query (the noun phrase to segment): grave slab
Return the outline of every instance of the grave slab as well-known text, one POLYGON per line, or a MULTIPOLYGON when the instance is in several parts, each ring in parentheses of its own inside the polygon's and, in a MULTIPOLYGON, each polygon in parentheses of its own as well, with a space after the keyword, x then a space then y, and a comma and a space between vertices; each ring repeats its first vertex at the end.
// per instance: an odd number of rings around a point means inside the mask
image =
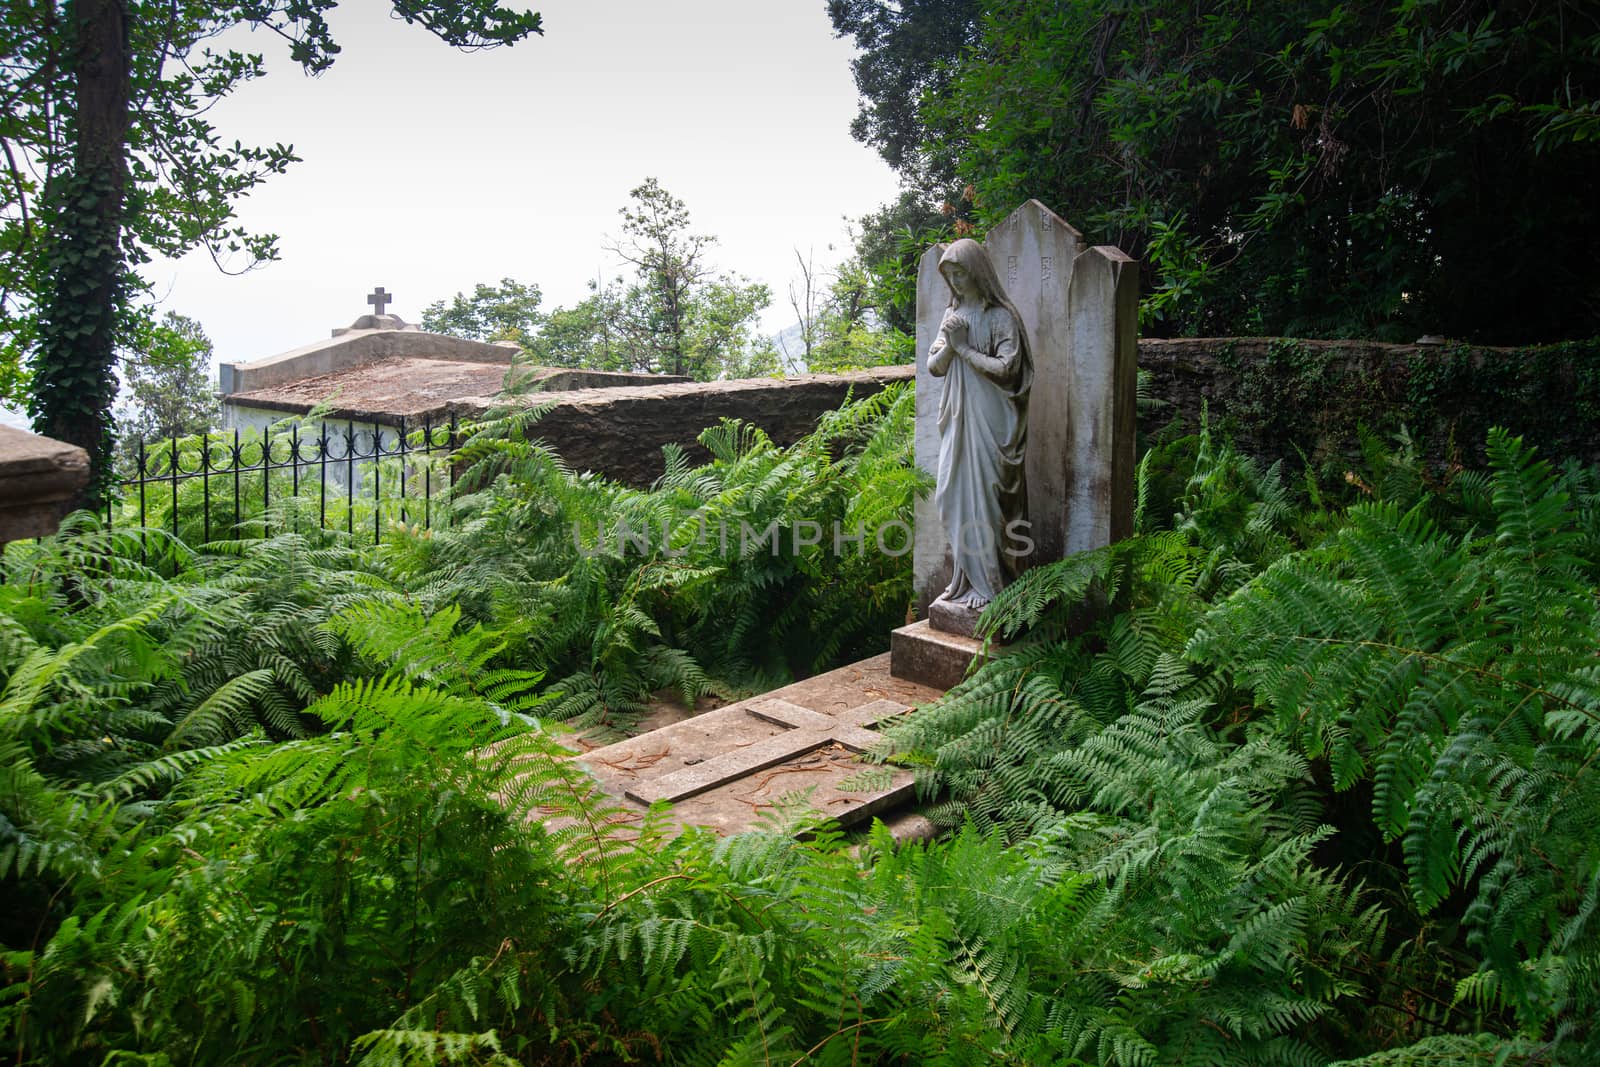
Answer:
POLYGON ((646 805, 662 800, 679 801, 784 762, 823 746, 837 744, 859 753, 871 750, 882 738, 865 727, 911 709, 891 700, 879 700, 836 717, 825 715, 774 697, 764 697, 742 704, 743 713, 782 727, 784 731, 755 743, 698 762, 629 789, 625 795, 646 805))
POLYGON ((892 810, 909 799, 915 782, 911 771, 863 761, 859 756, 882 741, 874 726, 917 705, 936 699, 941 691, 889 674, 889 655, 882 655, 574 757, 592 773, 604 789, 641 818, 652 802, 671 804, 669 818, 682 826, 706 826, 721 834, 741 832, 785 805, 801 804, 846 826, 892 810))

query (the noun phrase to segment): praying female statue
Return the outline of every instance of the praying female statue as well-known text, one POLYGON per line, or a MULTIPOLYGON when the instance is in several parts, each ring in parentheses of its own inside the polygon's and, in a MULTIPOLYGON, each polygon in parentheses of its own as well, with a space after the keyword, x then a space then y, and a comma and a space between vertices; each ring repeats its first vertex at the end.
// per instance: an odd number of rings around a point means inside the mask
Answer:
POLYGON ((937 627, 942 614, 964 620, 959 629, 970 634, 971 620, 1020 570, 1021 556, 1007 548, 1028 539, 1025 464, 1028 394, 1032 378, 1031 355, 1023 321, 1002 288, 988 254, 977 241, 960 238, 945 250, 938 267, 952 294, 928 357, 928 372, 944 379, 937 421, 940 438, 935 505, 951 548, 952 580, 929 611, 937 627))

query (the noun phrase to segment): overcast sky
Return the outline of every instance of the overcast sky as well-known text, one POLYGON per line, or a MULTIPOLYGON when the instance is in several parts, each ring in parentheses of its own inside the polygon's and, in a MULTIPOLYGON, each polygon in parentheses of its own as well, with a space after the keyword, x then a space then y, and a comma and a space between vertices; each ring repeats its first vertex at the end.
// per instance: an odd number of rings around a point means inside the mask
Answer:
POLYGON ((796 319, 786 300, 797 249, 829 267, 849 251, 845 224, 894 198, 898 183, 886 164, 848 134, 858 101, 849 67, 854 45, 834 38, 823 0, 549 0, 531 5, 544 15, 545 34, 508 48, 465 54, 394 18, 382 0, 346 0, 328 18, 343 53, 320 78, 303 76, 276 35, 239 29, 212 44, 265 54, 270 73, 214 107, 209 116, 224 143, 292 144, 302 160, 236 205, 240 222, 252 231, 278 233, 280 259, 239 275, 224 275, 204 252, 144 267, 160 306, 198 319, 212 340, 218 361, 250 361, 313 342, 371 310, 364 297, 380 284, 397 298, 389 310, 417 323, 426 304, 504 277, 541 286, 546 310, 583 299, 587 281, 622 269, 602 247, 617 232, 628 191, 651 175, 687 205, 696 231, 718 237, 710 262, 769 284, 775 297, 761 324, 773 334, 796 319))
POLYGON ((416 323, 427 303, 507 276, 542 287, 546 310, 583 299, 587 280, 620 270, 602 246, 618 229, 628 191, 650 175, 687 204, 696 231, 719 237, 711 262, 770 284, 775 300, 762 325, 773 333, 795 319, 786 302, 796 250, 814 249, 818 267, 842 258, 848 247, 844 224, 893 198, 897 180, 875 153, 848 135, 857 100, 849 65, 854 46, 833 36, 823 0, 549 0, 532 6, 544 15, 545 34, 509 48, 466 54, 449 49, 424 30, 391 18, 386 2, 347 0, 328 19, 343 52, 323 76, 308 79, 286 57, 283 42, 269 33, 236 31, 219 43, 266 54, 271 73, 215 107, 210 117, 224 142, 291 143, 302 160, 238 205, 244 226, 280 235, 280 259, 239 276, 223 276, 204 252, 147 268, 161 305, 199 320, 223 361, 253 360, 320 339, 369 310, 364 297, 380 284, 397 297, 390 311, 416 323))

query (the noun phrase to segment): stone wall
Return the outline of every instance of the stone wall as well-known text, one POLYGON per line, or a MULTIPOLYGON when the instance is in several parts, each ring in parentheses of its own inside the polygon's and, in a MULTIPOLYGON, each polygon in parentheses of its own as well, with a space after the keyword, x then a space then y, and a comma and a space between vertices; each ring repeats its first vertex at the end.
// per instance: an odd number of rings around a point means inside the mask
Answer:
MULTIPOLYGON (((1321 472, 1337 471, 1358 459, 1361 429, 1389 440, 1403 426, 1436 465, 1479 462, 1488 427, 1499 425, 1523 435, 1546 455, 1600 462, 1600 341, 1521 349, 1270 338, 1141 339, 1138 364, 1145 381, 1138 428, 1146 438, 1169 427, 1193 433, 1206 409, 1213 426, 1250 454, 1299 466, 1304 459, 1321 472)), ((699 431, 725 417, 751 420, 783 444, 807 434, 823 412, 839 405, 852 387, 857 397, 914 377, 912 366, 898 366, 848 374, 549 393, 538 398, 557 404, 540 422, 537 433, 578 469, 594 470, 633 484, 646 485, 662 471, 660 446, 667 443, 691 444, 699 431)), ((482 407, 472 402, 457 409, 464 418, 481 414, 482 407)))
MULTIPOLYGON (((1359 427, 1387 437, 1404 426, 1436 462, 1477 462, 1488 426, 1499 424, 1526 436, 1547 454, 1600 462, 1600 341, 1518 350, 1266 338, 1140 340, 1139 365, 1146 382, 1138 429, 1147 439, 1177 419, 1184 431, 1196 430, 1205 407, 1213 425, 1253 455, 1299 464, 1301 455, 1321 469, 1336 468, 1356 458, 1359 427)), ((790 378, 564 389, 530 395, 528 401, 553 405, 534 431, 578 470, 592 470, 634 485, 647 485, 663 472, 662 445, 684 445, 695 460, 708 458, 693 442, 701 431, 727 417, 750 421, 785 445, 812 431, 820 415, 841 405, 848 395, 864 396, 915 377, 908 365, 846 373, 790 378)), ((430 401, 426 412, 437 424, 453 413, 464 420, 481 417, 495 401, 489 396, 430 401)), ((359 423, 393 423, 392 411, 341 412, 359 423)), ((582 381, 581 372, 561 371, 556 385, 582 381)), ((284 413, 263 411, 263 424, 284 413)))
POLYGON ((1283 459, 1296 466, 1302 457, 1324 471, 1356 458, 1361 429, 1390 440, 1403 427, 1435 465, 1479 462, 1488 428, 1498 425, 1523 436, 1548 456, 1600 463, 1600 340, 1513 349, 1444 345, 1398 345, 1359 341, 1260 338, 1141 340, 1138 359, 1148 384, 1139 427, 1148 436, 1178 417, 1190 431, 1199 425, 1202 407, 1208 407, 1212 426, 1225 432, 1244 450, 1268 460, 1283 459))
MULTIPOLYGON (((812 431, 821 415, 842 405, 848 397, 860 398, 880 391, 890 383, 913 380, 914 367, 896 366, 840 374, 577 390, 537 394, 529 399, 554 405, 538 422, 532 433, 559 453, 573 469, 594 471, 629 484, 646 487, 664 472, 662 445, 683 445, 692 461, 706 462, 710 455, 694 441, 701 431, 726 419, 740 418, 759 427, 781 446, 791 444, 812 431)), ((462 419, 478 417, 483 410, 475 403, 453 408, 462 419)))
MULTIPOLYGON (((1321 471, 1336 471, 1358 459, 1361 428, 1388 439, 1403 426, 1436 464, 1479 462, 1487 428, 1497 424, 1524 435, 1547 455, 1600 462, 1600 341, 1518 349, 1267 338, 1141 339, 1138 362, 1146 383, 1138 429, 1147 438, 1178 420, 1177 429, 1192 433, 1207 409, 1212 425, 1250 454, 1299 466, 1302 457, 1321 471)), ((662 473, 661 445, 688 445, 692 459, 708 458, 693 442, 700 431, 724 418, 744 418, 786 445, 811 431, 821 414, 838 406, 852 390, 857 398, 915 377, 909 364, 844 374, 551 392, 536 398, 554 404, 535 431, 577 470, 593 470, 635 485, 647 485, 662 473)), ((464 419, 482 415, 485 403, 471 399, 451 407, 464 419)))

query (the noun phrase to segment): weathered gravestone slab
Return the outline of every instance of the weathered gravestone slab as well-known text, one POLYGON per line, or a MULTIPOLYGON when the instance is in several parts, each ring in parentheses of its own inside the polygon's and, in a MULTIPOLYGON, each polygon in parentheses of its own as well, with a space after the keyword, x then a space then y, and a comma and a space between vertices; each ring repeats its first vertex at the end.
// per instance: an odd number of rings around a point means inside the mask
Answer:
POLYGON ((939 695, 938 691, 890 676, 885 654, 577 756, 607 791, 641 814, 654 802, 670 803, 672 820, 682 825, 709 827, 721 833, 737 833, 784 805, 803 805, 848 826, 891 809, 909 799, 914 783, 912 772, 859 759, 882 741, 873 727, 939 695))
MULTIPOLYGON (((948 483, 941 476, 941 447, 958 415, 939 420, 947 389, 960 387, 945 351, 952 339, 948 317, 956 310, 956 286, 975 273, 980 297, 959 314, 973 319, 972 304, 1004 308, 995 315, 1009 330, 1013 318, 1020 320, 1020 336, 1012 348, 990 342, 983 354, 995 357, 982 373, 1005 393, 1009 407, 988 403, 988 419, 1021 419, 1024 433, 1002 426, 979 440, 985 446, 1025 438, 1021 465, 1025 474, 1026 540, 1007 541, 1021 570, 1105 545, 1132 533, 1137 371, 1137 263, 1115 248, 1086 246, 1080 233, 1036 200, 1030 200, 989 233, 981 247, 988 263, 950 273, 952 257, 973 265, 971 242, 932 246, 920 261, 918 283, 915 459, 920 467, 940 481, 940 492, 917 502, 914 548, 914 597, 920 622, 895 633, 895 674, 945 686, 963 671, 978 646, 956 648, 946 636, 926 648, 930 628, 969 638, 973 611, 953 611, 941 596, 952 583, 951 505, 937 503, 948 483), (1002 359, 1020 348, 1022 359, 1002 359), (943 665, 930 675, 924 664, 943 665)), ((1004 481, 1012 481, 1011 468, 1003 463, 979 470, 1004 481)), ((996 521, 1013 519, 1016 509, 1007 504, 996 521)), ((963 325, 960 340, 983 340, 963 325)), ((965 455, 985 455, 967 443, 965 455)))
MULTIPOLYGON (((1035 200, 1029 200, 990 233, 983 244, 1028 333, 1034 374, 1028 408, 1027 491, 1033 563, 1055 561, 1074 553, 1101 547, 1132 533, 1137 372, 1137 264, 1115 247, 1085 245, 1080 232, 1035 200)), ((932 474, 938 469, 938 410, 945 382, 928 370, 928 352, 937 337, 950 292, 937 267, 947 246, 938 244, 925 252, 918 275, 917 360, 915 453, 918 466, 932 474)), ((949 580, 949 547, 931 496, 917 504, 913 575, 918 610, 921 615, 949 580)))

